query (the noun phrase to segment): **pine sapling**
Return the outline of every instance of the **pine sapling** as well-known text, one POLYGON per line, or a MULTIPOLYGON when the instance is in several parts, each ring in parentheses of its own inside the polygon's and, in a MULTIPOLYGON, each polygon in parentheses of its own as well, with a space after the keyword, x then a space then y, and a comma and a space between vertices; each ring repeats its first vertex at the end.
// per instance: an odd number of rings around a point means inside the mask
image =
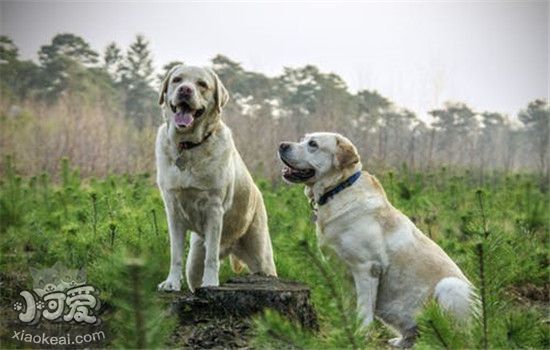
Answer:
POLYGON ((156 238, 157 237, 159 236, 159 232, 158 228, 156 212, 154 209, 151 209, 151 213, 152 217, 153 226, 156 238))
POLYGON ((97 224, 98 220, 97 211, 97 195, 94 191, 90 196, 91 197, 92 207, 92 224, 93 234, 95 238, 97 234, 97 224))
POLYGON ((128 259, 125 264, 129 273, 131 289, 130 289, 132 308, 134 314, 136 341, 136 348, 141 349, 146 348, 146 341, 145 337, 146 333, 143 311, 142 290, 143 288, 141 278, 143 263, 140 259, 128 259))
POLYGON ((345 308, 343 299, 337 291, 337 288, 332 278, 330 273, 326 268, 323 263, 311 249, 307 241, 300 242, 300 246, 311 260, 316 268, 318 269, 326 284, 329 288, 329 291, 336 303, 339 314, 343 324, 345 333, 350 345, 351 345, 354 350, 359 348, 355 338, 354 333, 351 327, 351 321, 348 317, 348 313, 345 308))
POLYGON ((111 222, 112 223, 109 223, 110 244, 111 250, 114 246, 115 238, 117 226, 115 223, 111 222))

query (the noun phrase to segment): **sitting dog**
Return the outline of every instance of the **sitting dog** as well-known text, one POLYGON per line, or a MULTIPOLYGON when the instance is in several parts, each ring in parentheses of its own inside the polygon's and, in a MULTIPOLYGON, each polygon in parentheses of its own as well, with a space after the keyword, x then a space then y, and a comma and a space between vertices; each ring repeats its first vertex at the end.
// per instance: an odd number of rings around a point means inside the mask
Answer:
POLYGON ((228 100, 228 93, 217 75, 210 69, 178 65, 167 74, 161 87, 159 103, 163 108, 164 122, 159 128, 156 141, 157 182, 161 192, 167 215, 171 249, 171 262, 168 277, 158 287, 161 291, 179 291, 181 287, 182 259, 186 232, 191 230, 190 249, 186 265, 187 284, 191 291, 202 286, 219 286, 219 260, 231 254, 231 264, 234 270, 239 270, 245 263, 252 273, 276 276, 271 243, 267 223, 267 218, 262 196, 235 147, 231 132, 221 118, 222 109, 228 100))
POLYGON ((440 247, 426 236, 403 214, 390 204, 381 185, 375 177, 363 170, 357 150, 347 138, 335 133, 313 133, 307 135, 299 142, 282 142, 279 147, 279 157, 285 165, 282 174, 285 180, 292 183, 304 183, 306 195, 317 208, 316 226, 319 245, 330 247, 349 269, 354 279, 357 298, 358 313, 365 325, 370 324, 375 316, 398 332, 400 337, 390 340, 390 344, 397 347, 412 347, 416 333, 415 316, 429 297, 434 297, 441 307, 462 319, 468 319, 474 289, 462 272, 440 247))

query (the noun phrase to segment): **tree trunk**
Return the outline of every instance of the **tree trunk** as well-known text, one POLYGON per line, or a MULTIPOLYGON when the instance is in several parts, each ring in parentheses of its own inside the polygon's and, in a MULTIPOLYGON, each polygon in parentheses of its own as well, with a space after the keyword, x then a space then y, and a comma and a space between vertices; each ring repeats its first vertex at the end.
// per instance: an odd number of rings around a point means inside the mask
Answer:
POLYGON ((233 348, 248 347, 248 341, 253 333, 250 317, 259 314, 267 308, 274 310, 291 320, 297 322, 304 328, 317 331, 319 327, 316 313, 310 302, 310 290, 306 285, 297 282, 280 280, 274 277, 266 277, 254 275, 234 277, 218 287, 200 288, 193 293, 178 294, 174 297, 170 295, 164 297, 171 300, 171 309, 179 318, 181 325, 177 332, 175 341, 188 348, 210 348, 214 347, 233 348))

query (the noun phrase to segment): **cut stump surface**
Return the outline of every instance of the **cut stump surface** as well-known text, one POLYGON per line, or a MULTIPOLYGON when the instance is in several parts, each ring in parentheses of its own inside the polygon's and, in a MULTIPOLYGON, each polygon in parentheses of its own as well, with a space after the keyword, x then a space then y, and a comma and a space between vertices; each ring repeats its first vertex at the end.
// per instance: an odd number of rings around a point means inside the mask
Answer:
POLYGON ((189 292, 181 294, 166 296, 171 298, 171 309, 178 317, 182 326, 178 331, 177 336, 184 346, 190 348, 249 348, 248 341, 252 334, 251 324, 249 318, 260 313, 267 308, 274 310, 291 320, 297 322, 303 327, 310 330, 317 331, 319 327, 315 311, 310 301, 310 288, 304 284, 297 282, 281 280, 277 278, 253 275, 234 277, 218 287, 199 288, 194 294, 189 292))

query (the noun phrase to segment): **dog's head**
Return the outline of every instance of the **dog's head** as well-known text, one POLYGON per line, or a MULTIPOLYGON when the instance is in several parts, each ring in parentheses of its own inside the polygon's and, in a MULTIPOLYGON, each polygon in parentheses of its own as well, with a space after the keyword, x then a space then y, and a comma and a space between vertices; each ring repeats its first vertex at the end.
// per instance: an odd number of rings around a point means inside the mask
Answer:
POLYGON ((279 147, 279 157, 285 165, 282 172, 282 176, 286 181, 296 183, 304 183, 308 185, 312 185, 318 181, 330 176, 345 172, 354 171, 360 163, 360 158, 357 150, 350 140, 339 134, 322 132, 324 133, 317 133, 307 134, 298 142, 282 142, 279 147))
POLYGON ((163 106, 166 119, 170 126, 175 128, 177 132, 184 133, 192 131, 204 123, 210 122, 220 117, 220 113, 223 107, 227 102, 229 98, 227 91, 218 77, 212 69, 179 65, 171 69, 167 74, 162 83, 159 96, 159 104, 163 106))

